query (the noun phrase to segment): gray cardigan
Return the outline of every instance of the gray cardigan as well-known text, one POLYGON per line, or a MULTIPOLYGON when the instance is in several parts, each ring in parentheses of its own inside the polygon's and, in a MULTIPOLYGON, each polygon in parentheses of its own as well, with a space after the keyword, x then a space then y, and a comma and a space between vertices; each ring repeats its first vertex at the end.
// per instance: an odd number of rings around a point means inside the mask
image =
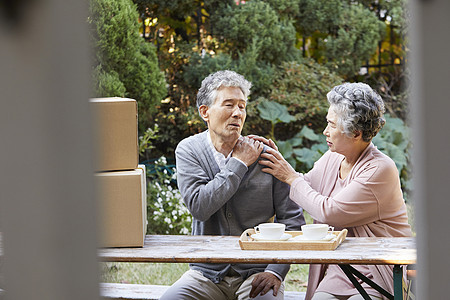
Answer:
MULTIPOLYGON (((289 199, 289 186, 279 181, 271 175, 261 171, 261 166, 257 161, 248 168, 232 156, 221 171, 215 160, 207 138, 208 130, 182 140, 178 145, 175 152, 176 156, 177 181, 180 192, 186 205, 193 217, 192 235, 230 235, 239 236, 245 230, 267 221, 275 215, 277 222, 286 224, 286 230, 297 231, 305 223, 302 210, 299 206, 289 199)), ((216 283, 220 282, 226 275, 230 267, 239 273, 244 279, 253 274, 267 270, 277 273, 284 279, 289 269, 289 265, 275 264, 266 265, 262 264, 204 264, 192 263, 189 267, 200 271, 208 278, 216 283)))

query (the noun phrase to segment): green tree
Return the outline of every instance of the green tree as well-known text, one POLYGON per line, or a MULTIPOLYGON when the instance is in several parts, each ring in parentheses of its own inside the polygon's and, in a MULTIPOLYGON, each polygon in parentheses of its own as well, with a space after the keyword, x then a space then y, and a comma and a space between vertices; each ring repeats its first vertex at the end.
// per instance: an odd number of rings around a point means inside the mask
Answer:
POLYGON ((259 49, 256 47, 251 47, 243 53, 239 53, 237 58, 233 59, 231 55, 227 53, 221 53, 213 57, 212 55, 206 54, 202 57, 201 55, 195 54, 191 57, 190 64, 183 68, 184 74, 184 80, 191 90, 196 91, 200 87, 202 79, 212 72, 227 69, 235 71, 243 75, 248 80, 252 82, 252 94, 250 95, 250 99, 255 99, 262 95, 266 95, 270 90, 272 85, 275 72, 275 67, 269 63, 259 60, 258 61, 259 49))
POLYGON ((298 51, 294 46, 295 38, 295 29, 292 24, 292 20, 281 19, 276 11, 267 3, 255 0, 238 6, 228 6, 222 11, 220 15, 213 15, 211 22, 214 22, 215 31, 219 33, 229 49, 229 53, 236 59, 239 53, 245 53, 251 47, 257 50, 258 55, 255 60, 275 64, 292 59, 298 51))
MULTIPOLYGON (((341 15, 344 8, 344 1, 340 0, 296 0, 294 6, 296 5, 298 13, 292 16, 295 20, 296 27, 300 34, 307 37, 311 36, 315 33, 323 33, 318 37, 325 37, 330 30, 331 32, 333 27, 339 24, 339 16, 341 15)), ((271 0, 271 2, 276 2, 275 0, 271 0)))
POLYGON ((407 30, 409 21, 409 12, 407 8, 407 0, 380 0, 376 1, 370 0, 359 0, 358 2, 373 12, 378 16, 380 20, 385 21, 394 26, 394 30, 395 30, 397 34, 405 34, 407 30))
POLYGON ((311 59, 305 59, 300 62, 296 61, 282 63, 276 72, 271 87, 270 91, 265 97, 261 97, 248 105, 248 131, 262 135, 266 135, 274 130, 269 125, 267 121, 261 120, 260 115, 255 109, 264 101, 269 101, 278 103, 286 106, 289 113, 295 118, 294 122, 286 122, 275 125, 279 128, 275 132, 274 138, 278 140, 285 140, 291 137, 301 130, 305 125, 321 132, 325 126, 325 117, 328 109, 328 105, 326 95, 332 87, 342 83, 344 79, 311 59))
POLYGON ((210 73, 222 69, 231 69, 240 73, 253 82, 247 121, 244 133, 269 134, 272 125, 258 117, 257 104, 264 100, 276 101, 287 106, 290 113, 296 116, 296 121, 288 124, 277 123, 275 133, 282 132, 287 138, 305 125, 317 131, 323 129, 322 114, 326 107, 326 91, 343 80, 367 82, 394 102, 390 111, 400 117, 405 95, 402 83, 393 83, 404 77, 401 69, 386 68, 376 74, 371 69, 368 75, 359 75, 360 67, 367 63, 378 63, 380 57, 385 64, 391 48, 395 53, 394 59, 403 57, 401 30, 405 28, 404 0, 251 0, 238 2, 231 0, 133 0, 138 4, 141 20, 141 28, 146 40, 156 46, 159 60, 168 82, 168 97, 160 104, 154 118, 158 123, 161 135, 152 151, 153 158, 163 155, 172 157, 175 146, 183 138, 205 128, 195 109, 196 95, 202 79, 210 73), (288 70, 287 65, 295 66, 296 71, 279 75, 288 70), (309 80, 314 84, 304 84, 309 80), (165 149, 160 154, 158 149, 165 149))
POLYGON ((152 115, 155 111, 155 105, 167 94, 164 76, 159 67, 155 49, 149 44, 145 43, 139 34, 138 14, 135 4, 130 0, 92 0, 90 4, 90 15, 88 21, 91 26, 91 37, 95 52, 93 77, 94 93, 96 97, 104 97, 115 96, 132 98, 138 101, 139 119, 139 125, 141 133, 152 125, 152 115))
POLYGON ((350 77, 356 74, 364 63, 372 57, 376 50, 378 42, 382 39, 386 29, 386 24, 380 20, 374 12, 357 1, 325 0, 300 0, 296 2, 299 6, 299 13, 295 17, 296 22, 295 25, 302 38, 297 45, 302 47, 304 56, 308 56, 313 58, 317 61, 328 66, 333 72, 350 77))
POLYGON ((351 4, 342 10, 342 14, 340 14, 339 23, 333 28, 334 33, 328 36, 328 40, 322 40, 325 44, 325 62, 331 70, 335 70, 339 74, 347 75, 348 76, 357 73, 362 65, 370 58, 372 54, 376 51, 378 42, 382 39, 385 32, 385 24, 376 17, 373 13, 362 6, 357 4, 351 4))

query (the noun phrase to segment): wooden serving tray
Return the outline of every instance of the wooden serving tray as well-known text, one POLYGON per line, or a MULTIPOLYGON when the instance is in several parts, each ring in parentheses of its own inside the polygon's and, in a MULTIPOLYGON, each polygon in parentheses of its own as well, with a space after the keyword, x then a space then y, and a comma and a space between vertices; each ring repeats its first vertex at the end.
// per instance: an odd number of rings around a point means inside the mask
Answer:
MULTIPOLYGON (((327 241, 296 240, 278 241, 258 241, 253 239, 250 235, 255 234, 255 229, 246 229, 242 234, 239 240, 239 244, 242 250, 334 250, 345 240, 347 233, 347 229, 343 229, 342 231, 336 231, 330 232, 337 237, 327 241)), ((292 238, 304 234, 300 231, 289 231, 285 233, 291 234, 292 238)))

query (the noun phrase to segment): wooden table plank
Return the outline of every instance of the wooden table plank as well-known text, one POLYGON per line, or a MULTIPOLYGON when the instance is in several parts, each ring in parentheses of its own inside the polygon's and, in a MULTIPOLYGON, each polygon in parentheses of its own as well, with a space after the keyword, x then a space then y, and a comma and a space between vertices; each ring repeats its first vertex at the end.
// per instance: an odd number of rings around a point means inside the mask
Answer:
POLYGON ((107 248, 99 249, 99 260, 104 261, 131 262, 161 262, 184 263, 196 262, 211 263, 280 263, 303 264, 329 263, 336 264, 416 264, 416 246, 414 238, 369 238, 349 237, 335 250, 328 251, 296 250, 242 250, 239 245, 237 236, 203 236, 173 235, 147 235, 143 248, 107 248))

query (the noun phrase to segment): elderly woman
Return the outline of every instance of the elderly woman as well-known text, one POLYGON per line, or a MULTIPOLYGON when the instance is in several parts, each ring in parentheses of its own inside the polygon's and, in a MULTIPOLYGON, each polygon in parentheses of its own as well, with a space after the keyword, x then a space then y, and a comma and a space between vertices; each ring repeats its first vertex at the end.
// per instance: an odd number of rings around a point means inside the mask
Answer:
MULTIPOLYGON (((377 149, 371 141, 383 126, 385 122, 383 118, 384 104, 380 96, 364 83, 345 83, 333 88, 327 95, 330 106, 326 117, 328 125, 323 132, 329 149, 315 164, 312 170, 306 174, 298 174, 281 155, 272 141, 259 138, 273 147, 260 156, 264 159, 259 162, 266 167, 262 170, 291 185, 290 199, 302 207, 319 223, 326 223, 334 226, 335 230, 348 229, 348 236, 363 237, 398 237, 411 236, 411 230, 408 222, 406 208, 401 190, 398 171, 393 161, 377 149)), ((306 299, 363 299, 338 265, 311 265, 306 299)), ((353 267, 388 291, 393 292, 392 266, 359 265, 353 267)), ((383 299, 381 294, 366 284, 359 281, 373 299, 383 299)))

